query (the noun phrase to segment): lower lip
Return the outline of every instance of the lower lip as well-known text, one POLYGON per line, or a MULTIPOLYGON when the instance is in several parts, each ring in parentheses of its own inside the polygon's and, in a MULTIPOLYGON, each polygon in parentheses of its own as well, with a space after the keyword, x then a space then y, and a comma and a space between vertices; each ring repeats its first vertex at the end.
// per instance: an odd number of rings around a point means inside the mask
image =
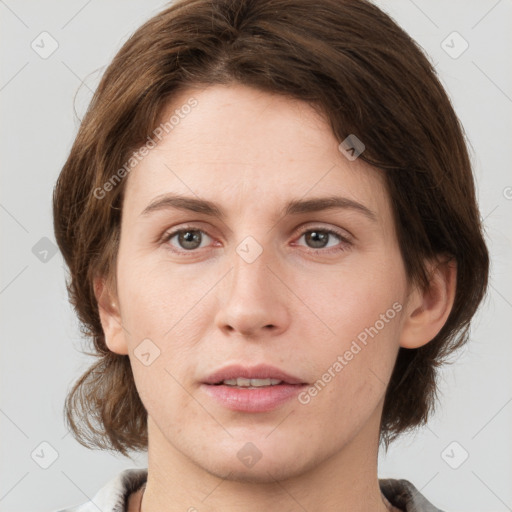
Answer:
POLYGON ((202 384, 201 387, 207 394, 216 400, 222 405, 227 408, 234 411, 249 412, 265 412, 270 411, 284 404, 299 394, 306 385, 300 385, 282 384, 257 388, 240 388, 224 385, 216 385, 202 384))

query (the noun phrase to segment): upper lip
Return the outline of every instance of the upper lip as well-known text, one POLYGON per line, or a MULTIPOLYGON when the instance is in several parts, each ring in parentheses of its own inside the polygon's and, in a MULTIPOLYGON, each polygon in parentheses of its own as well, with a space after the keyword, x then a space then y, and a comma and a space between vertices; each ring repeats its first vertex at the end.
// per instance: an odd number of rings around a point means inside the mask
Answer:
POLYGON ((306 384, 303 380, 297 377, 293 376, 278 368, 265 364, 261 364, 254 366, 228 365, 212 373, 202 382, 206 384, 217 384, 225 380, 234 379, 240 377, 248 379, 277 379, 289 384, 306 384))

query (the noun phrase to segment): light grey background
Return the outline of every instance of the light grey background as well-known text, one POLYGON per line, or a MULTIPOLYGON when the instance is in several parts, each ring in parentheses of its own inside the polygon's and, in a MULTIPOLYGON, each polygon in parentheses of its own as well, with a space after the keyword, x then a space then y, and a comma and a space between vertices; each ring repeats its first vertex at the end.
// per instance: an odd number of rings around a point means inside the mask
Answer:
MULTIPOLYGON (((92 361, 78 351, 85 346, 65 292, 65 271, 60 253, 43 253, 54 243, 51 213, 51 192, 100 75, 127 37, 146 19, 158 12, 166 4, 162 1, 36 0, 0 0, 2 68, 0 77, 2 178, 0 193, 1 252, 0 299, 1 324, 0 477, 0 511, 51 511, 87 501, 111 478, 124 468, 146 466, 146 454, 139 454, 130 459, 81 447, 65 429, 62 412, 65 396, 72 383, 92 361), (33 40, 43 50, 40 35, 45 30, 58 42, 58 49, 44 60, 31 46, 33 40), (49 443, 59 456, 46 470, 35 463, 50 463, 52 450, 41 442, 49 443), (44 457, 31 456, 34 450, 44 457)), ((512 182, 510 144, 512 133, 512 2, 508 0, 470 1, 382 0, 377 3, 388 12, 428 51, 465 127, 471 145, 481 211, 492 256, 490 295, 476 318, 469 345, 454 358, 455 364, 444 369, 441 376, 441 404, 427 428, 392 445, 388 454, 380 456, 379 477, 409 478, 437 507, 447 511, 484 512, 512 510, 512 354, 511 331, 512 301, 511 250, 512 182), (470 45, 458 58, 453 58, 465 43, 451 32, 457 31, 470 45)), ((51 48, 48 37, 44 48, 51 48)))

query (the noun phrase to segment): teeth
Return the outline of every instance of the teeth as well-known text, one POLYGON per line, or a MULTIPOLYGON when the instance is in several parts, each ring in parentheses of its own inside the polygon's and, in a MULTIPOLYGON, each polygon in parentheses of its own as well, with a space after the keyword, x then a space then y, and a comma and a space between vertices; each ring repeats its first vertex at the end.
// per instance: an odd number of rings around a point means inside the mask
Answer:
POLYGON ((277 385, 283 382, 282 380, 267 378, 269 379, 255 379, 238 378, 234 379, 228 379, 223 381, 223 384, 230 386, 245 387, 257 387, 272 386, 277 385))

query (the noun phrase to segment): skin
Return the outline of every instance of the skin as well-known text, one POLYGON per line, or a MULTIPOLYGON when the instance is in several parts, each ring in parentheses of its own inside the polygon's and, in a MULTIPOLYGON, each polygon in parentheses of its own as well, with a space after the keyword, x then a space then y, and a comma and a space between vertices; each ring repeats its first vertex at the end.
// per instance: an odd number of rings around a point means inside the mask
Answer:
MULTIPOLYGON (((130 173, 126 186, 117 269, 117 293, 106 288, 104 279, 98 278, 95 285, 106 342, 112 352, 129 355, 137 388, 148 414, 148 482, 142 501, 143 512, 200 511, 381 511, 392 510, 379 491, 377 472, 379 426, 386 387, 400 346, 413 349, 429 342, 438 333, 449 315, 455 292, 455 266, 439 263, 429 290, 422 292, 408 283, 395 232, 390 203, 381 172, 358 159, 350 161, 341 153, 326 121, 307 104, 239 85, 183 90, 161 118, 165 120, 192 96, 199 102, 130 173), (208 397, 200 387, 201 380, 227 363, 270 363, 313 385, 347 351, 359 333, 371 326, 397 302, 403 307, 307 405, 294 399, 268 413, 231 412, 208 397), (376 213, 376 222, 353 209, 334 209, 283 217, 281 210, 289 199, 308 199, 336 194, 357 201, 376 213), (145 216, 140 214, 156 197, 169 192, 215 201, 225 213, 225 219, 171 208, 145 216), (202 231, 195 248, 181 244, 177 236, 163 241, 164 233, 186 227, 202 231), (254 237, 263 252, 250 264, 237 253, 236 247, 248 236, 254 237), (148 337, 161 353, 149 366, 143 365, 133 351, 148 337), (241 463, 236 453, 249 441, 261 452, 261 459, 250 468, 241 463), (346 243, 331 234, 323 249, 307 230, 336 229, 350 241, 346 243)), ((139 496, 132 495, 131 510, 139 510, 139 496)))

